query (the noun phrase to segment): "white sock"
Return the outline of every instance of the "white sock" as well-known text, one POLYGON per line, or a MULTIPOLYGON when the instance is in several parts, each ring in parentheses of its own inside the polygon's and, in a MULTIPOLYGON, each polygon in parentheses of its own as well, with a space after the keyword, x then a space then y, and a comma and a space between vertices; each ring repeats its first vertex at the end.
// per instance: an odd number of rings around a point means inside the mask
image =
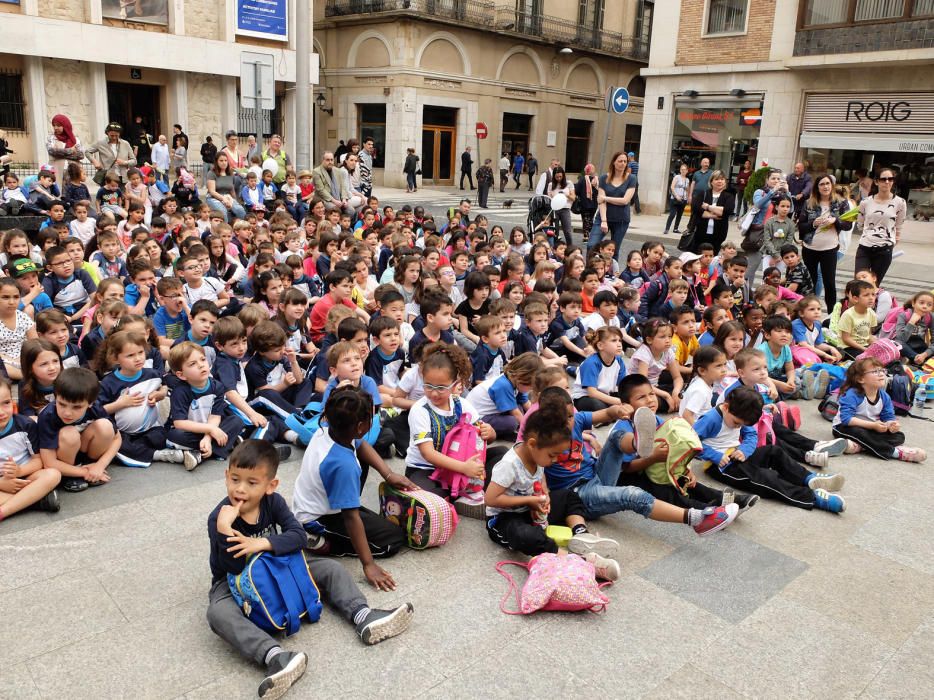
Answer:
POLYGON ((353 624, 358 625, 370 614, 371 610, 368 606, 364 606, 355 613, 353 617, 353 624))
POLYGON ((153 461, 160 461, 172 463, 178 463, 184 460, 180 450, 172 449, 163 449, 161 450, 156 450, 153 455, 153 461))
POLYGON ((283 438, 289 443, 294 444, 298 441, 298 436, 296 432, 292 430, 288 430, 284 433, 283 438))
POLYGON ((264 664, 268 666, 272 659, 277 655, 283 651, 281 647, 277 645, 271 648, 267 653, 264 660, 264 664))

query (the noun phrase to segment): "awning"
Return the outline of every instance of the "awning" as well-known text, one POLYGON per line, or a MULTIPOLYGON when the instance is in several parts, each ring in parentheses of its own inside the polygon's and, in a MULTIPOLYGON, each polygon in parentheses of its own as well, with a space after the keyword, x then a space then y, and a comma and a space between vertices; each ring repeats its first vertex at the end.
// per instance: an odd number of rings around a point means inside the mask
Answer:
POLYGON ((891 135, 853 134, 837 132, 801 132, 799 144, 801 148, 817 148, 862 151, 921 153, 934 153, 934 135, 916 135, 908 134, 895 136, 891 135))

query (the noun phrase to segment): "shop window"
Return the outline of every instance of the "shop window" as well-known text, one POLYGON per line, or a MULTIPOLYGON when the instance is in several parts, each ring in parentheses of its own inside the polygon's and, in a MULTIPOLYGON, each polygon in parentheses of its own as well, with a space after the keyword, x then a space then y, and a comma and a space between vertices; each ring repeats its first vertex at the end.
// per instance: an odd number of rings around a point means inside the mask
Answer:
POLYGON ((640 124, 627 124, 625 130, 624 149, 627 153, 631 152, 636 153, 638 159, 641 140, 641 130, 642 128, 640 124))
POLYGON ((386 112, 386 104, 358 104, 358 118, 360 126, 361 141, 369 137, 374 139, 373 167, 382 169, 385 165, 386 112))
POLYGON ((733 33, 744 33, 746 29, 746 22, 748 7, 748 0, 708 0, 708 12, 706 28, 706 35, 733 33))
POLYGON ((590 138, 593 122, 583 120, 569 119, 567 126, 566 153, 564 161, 566 172, 578 173, 582 172, 587 161, 590 144, 590 138))
POLYGON ((905 0, 857 0, 855 18, 856 21, 876 20, 900 17, 904 14, 904 4, 905 0))
POLYGON ((18 74, 0 74, 0 128, 8 129, 12 131, 26 131, 25 112, 25 104, 23 96, 23 83, 22 76, 18 74))
POLYGON ((846 23, 848 12, 848 8, 850 0, 807 0, 804 21, 805 26, 846 23))

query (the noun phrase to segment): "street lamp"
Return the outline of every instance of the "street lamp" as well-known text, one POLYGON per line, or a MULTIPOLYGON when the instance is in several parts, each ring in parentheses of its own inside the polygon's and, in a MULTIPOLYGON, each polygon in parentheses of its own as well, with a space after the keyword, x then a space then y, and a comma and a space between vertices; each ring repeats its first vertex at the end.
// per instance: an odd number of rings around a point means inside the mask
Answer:
POLYGON ((326 99, 323 93, 319 93, 315 99, 317 105, 320 111, 326 113, 330 116, 333 116, 333 108, 327 108, 325 105, 326 99))

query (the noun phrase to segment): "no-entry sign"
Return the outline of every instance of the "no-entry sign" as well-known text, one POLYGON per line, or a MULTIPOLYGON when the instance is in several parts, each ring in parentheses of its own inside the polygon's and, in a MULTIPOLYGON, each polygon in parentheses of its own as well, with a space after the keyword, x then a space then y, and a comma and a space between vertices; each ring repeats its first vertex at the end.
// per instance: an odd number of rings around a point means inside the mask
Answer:
POLYGON ((486 139, 488 135, 488 130, 486 125, 481 122, 476 122, 476 135, 478 139, 486 139))

